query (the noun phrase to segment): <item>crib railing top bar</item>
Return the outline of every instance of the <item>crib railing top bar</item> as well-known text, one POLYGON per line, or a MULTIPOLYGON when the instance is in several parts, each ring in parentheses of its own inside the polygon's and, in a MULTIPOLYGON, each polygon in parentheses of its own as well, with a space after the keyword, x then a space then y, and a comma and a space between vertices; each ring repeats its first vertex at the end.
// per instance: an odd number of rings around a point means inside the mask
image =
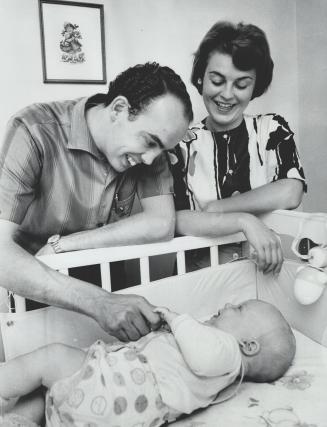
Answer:
POLYGON ((143 245, 136 245, 105 248, 94 249, 64 253, 55 255, 45 255, 38 258, 43 262, 54 269, 60 269, 77 267, 83 265, 83 266, 108 262, 113 262, 121 260, 136 259, 143 257, 172 253, 179 251, 188 250, 235 242, 244 241, 245 237, 243 233, 238 233, 228 236, 216 238, 209 238, 193 237, 189 236, 179 237, 167 242, 161 242, 143 245))
MULTIPOLYGON (((72 252, 54 255, 47 255, 40 257, 40 260, 54 269, 63 269, 77 267, 83 265, 89 265, 158 255, 193 249, 237 242, 246 240, 242 232, 231 235, 212 239, 208 238, 193 237, 187 236, 176 238, 168 242, 162 242, 143 245, 138 245, 117 247, 96 249, 72 252)), ((325 243, 320 241, 327 233, 326 228, 327 214, 313 214, 296 211, 277 210, 271 213, 260 216, 267 225, 278 233, 292 236, 296 236, 298 232, 301 219, 310 219, 307 223, 305 228, 308 235, 304 236, 310 238, 319 243, 325 243)))

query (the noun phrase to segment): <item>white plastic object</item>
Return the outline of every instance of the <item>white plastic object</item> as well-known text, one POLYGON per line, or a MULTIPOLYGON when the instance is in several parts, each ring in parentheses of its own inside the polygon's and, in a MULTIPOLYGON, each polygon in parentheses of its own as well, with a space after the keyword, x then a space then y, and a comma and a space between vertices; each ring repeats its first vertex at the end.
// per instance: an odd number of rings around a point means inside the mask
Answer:
POLYGON ((297 270, 297 274, 295 280, 294 289, 294 293, 297 300, 300 304, 307 305, 312 304, 318 300, 321 296, 327 284, 327 273, 311 266, 307 266, 305 267, 301 267, 297 270))
POLYGON ((311 266, 318 268, 323 268, 327 266, 327 248, 317 247, 315 247, 309 250, 309 258, 308 260, 311 266))

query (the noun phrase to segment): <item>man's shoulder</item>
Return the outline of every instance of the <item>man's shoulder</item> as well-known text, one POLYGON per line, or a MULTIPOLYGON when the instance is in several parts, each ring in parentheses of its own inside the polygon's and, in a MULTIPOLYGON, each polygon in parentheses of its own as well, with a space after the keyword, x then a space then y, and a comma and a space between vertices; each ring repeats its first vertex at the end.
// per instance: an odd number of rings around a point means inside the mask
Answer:
POLYGON ((72 100, 63 100, 48 102, 40 102, 31 104, 23 108, 14 114, 11 118, 12 122, 24 123, 26 126, 41 125, 54 122, 58 123, 67 121, 70 117, 72 111, 76 104, 84 98, 79 98, 72 100))

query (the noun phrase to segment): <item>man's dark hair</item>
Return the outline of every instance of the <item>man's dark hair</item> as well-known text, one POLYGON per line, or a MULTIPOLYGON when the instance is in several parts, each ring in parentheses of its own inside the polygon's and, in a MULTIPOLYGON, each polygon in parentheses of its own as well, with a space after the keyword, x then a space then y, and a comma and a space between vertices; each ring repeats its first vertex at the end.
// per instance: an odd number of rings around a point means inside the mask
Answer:
POLYGON ((170 68, 166 66, 161 66, 155 62, 149 63, 139 64, 129 68, 118 75, 109 85, 108 92, 101 101, 108 105, 118 96, 122 96, 126 97, 130 105, 130 115, 136 115, 142 111, 154 100, 159 97, 168 93, 174 95, 181 101, 184 106, 184 110, 185 116, 189 121, 193 121, 193 114, 191 101, 185 85, 181 78, 170 68))
POLYGON ((254 25, 241 23, 237 24, 223 21, 219 21, 213 25, 204 37, 194 55, 193 67, 192 71, 191 80, 192 84, 196 87, 199 93, 202 94, 202 84, 203 78, 211 53, 216 51, 231 56, 234 66, 240 70, 245 71, 255 68, 256 74, 256 81, 252 99, 261 96, 268 88, 272 79, 274 63, 270 55, 269 45, 265 34, 261 29, 254 25))

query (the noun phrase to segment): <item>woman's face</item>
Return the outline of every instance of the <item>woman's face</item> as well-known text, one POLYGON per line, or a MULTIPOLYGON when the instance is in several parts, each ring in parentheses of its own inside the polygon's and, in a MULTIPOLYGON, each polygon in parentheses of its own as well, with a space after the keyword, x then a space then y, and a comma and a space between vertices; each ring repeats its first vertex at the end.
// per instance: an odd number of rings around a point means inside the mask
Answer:
POLYGON ((208 63, 204 73, 202 91, 203 100, 209 115, 207 122, 207 127, 213 131, 224 131, 232 129, 238 126, 242 121, 243 117, 243 113, 251 100, 256 80, 256 71, 253 69, 246 71, 241 71, 234 66, 230 55, 221 53, 217 51, 213 51, 209 57, 208 63))

